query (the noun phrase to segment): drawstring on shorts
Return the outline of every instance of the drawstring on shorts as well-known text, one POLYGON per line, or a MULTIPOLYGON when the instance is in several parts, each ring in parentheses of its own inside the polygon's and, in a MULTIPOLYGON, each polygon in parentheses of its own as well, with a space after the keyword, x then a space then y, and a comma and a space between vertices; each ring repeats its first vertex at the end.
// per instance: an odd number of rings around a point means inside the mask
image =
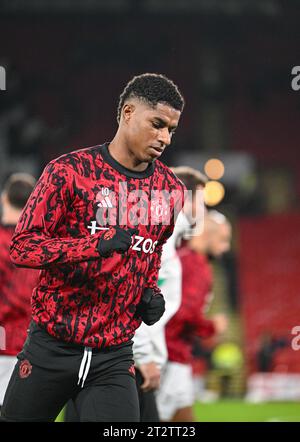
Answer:
POLYGON ((85 347, 79 370, 78 377, 78 381, 77 385, 79 385, 82 380, 81 388, 83 388, 86 379, 90 368, 92 356, 92 348, 88 347, 85 347))

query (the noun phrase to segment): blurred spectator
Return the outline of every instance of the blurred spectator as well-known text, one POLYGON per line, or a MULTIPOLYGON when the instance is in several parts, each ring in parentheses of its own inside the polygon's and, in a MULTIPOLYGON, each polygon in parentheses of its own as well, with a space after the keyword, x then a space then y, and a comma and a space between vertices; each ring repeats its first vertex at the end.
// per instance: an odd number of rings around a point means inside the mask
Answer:
POLYGON ((277 338, 273 337, 271 333, 265 331, 260 338, 259 349, 257 353, 257 367, 259 372, 269 372, 273 371, 274 367, 274 357, 276 352, 280 349, 287 347, 289 343, 287 339, 283 337, 281 338, 277 338))
POLYGON ((21 350, 25 340, 31 315, 31 307, 30 303, 32 291, 37 281, 38 275, 38 271, 30 269, 16 268, 10 260, 9 251, 10 242, 16 225, 25 204, 34 187, 35 180, 30 174, 12 174, 6 182, 1 196, 2 210, 2 216, 0 228, 0 326, 4 331, 5 341, 0 349, 0 407, 2 404, 5 392, 12 372, 16 362, 16 355, 21 350))

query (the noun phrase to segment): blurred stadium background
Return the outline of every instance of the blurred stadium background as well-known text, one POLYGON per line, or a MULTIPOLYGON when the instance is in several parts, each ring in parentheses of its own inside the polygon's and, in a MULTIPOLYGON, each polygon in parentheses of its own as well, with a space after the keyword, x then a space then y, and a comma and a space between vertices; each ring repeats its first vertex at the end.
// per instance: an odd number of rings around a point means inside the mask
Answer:
POLYGON ((296 0, 29 0, 5 0, 1 2, 0 31, 0 65, 6 69, 6 90, 0 91, 0 171, 2 180, 12 171, 27 171, 38 175, 48 161, 67 151, 108 141, 116 129, 116 112, 118 97, 126 82, 135 74, 146 72, 163 72, 179 85, 186 98, 186 107, 173 144, 162 158, 169 165, 191 165, 205 171, 210 179, 206 197, 208 205, 225 213, 234 225, 234 250, 215 266, 215 296, 211 312, 224 311, 230 316, 230 327, 223 340, 214 349, 207 343, 199 351, 195 371, 205 384, 205 391, 200 394, 196 410, 199 421, 247 420, 252 421, 300 420, 300 342, 295 334, 300 332, 300 212, 299 208, 300 184, 300 92, 292 89, 292 67, 300 65, 300 3, 296 0))

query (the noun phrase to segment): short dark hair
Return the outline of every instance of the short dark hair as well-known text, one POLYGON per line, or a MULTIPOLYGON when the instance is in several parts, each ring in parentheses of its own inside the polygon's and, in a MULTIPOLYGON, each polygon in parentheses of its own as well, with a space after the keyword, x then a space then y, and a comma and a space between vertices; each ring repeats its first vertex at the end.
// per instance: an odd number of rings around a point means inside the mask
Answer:
POLYGON ((191 167, 187 166, 179 166, 177 167, 172 167, 171 169, 176 175, 185 185, 187 189, 187 190, 191 190, 194 196, 198 186, 205 186, 208 180, 206 176, 204 174, 197 170, 191 167))
POLYGON ((28 199, 34 188, 36 182, 35 178, 31 175, 26 173, 15 173, 11 175, 6 181, 4 185, 4 189, 3 189, 7 196, 9 202, 14 208, 19 209, 23 209, 28 199))
POLYGON ((161 74, 147 73, 133 77, 128 83, 119 97, 117 120, 119 124, 122 108, 127 99, 132 98, 139 98, 154 107, 159 103, 165 103, 177 110, 182 111, 184 106, 184 99, 179 90, 172 80, 161 74))

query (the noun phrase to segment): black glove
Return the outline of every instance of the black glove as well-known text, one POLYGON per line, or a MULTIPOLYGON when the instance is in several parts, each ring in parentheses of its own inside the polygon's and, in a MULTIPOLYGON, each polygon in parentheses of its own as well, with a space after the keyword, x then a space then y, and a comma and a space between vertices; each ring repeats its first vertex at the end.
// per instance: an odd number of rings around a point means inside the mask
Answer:
POLYGON ((164 313, 165 309, 165 300, 161 294, 155 294, 151 288, 146 288, 144 291, 139 304, 138 303, 136 312, 140 316, 144 323, 148 325, 152 325, 158 321, 164 313))
POLYGON ((109 257, 113 252, 122 253, 127 251, 131 245, 132 241, 132 236, 137 232, 137 228, 130 228, 127 230, 122 229, 118 226, 110 228, 102 235, 98 243, 97 247, 99 252, 102 257, 109 257))

